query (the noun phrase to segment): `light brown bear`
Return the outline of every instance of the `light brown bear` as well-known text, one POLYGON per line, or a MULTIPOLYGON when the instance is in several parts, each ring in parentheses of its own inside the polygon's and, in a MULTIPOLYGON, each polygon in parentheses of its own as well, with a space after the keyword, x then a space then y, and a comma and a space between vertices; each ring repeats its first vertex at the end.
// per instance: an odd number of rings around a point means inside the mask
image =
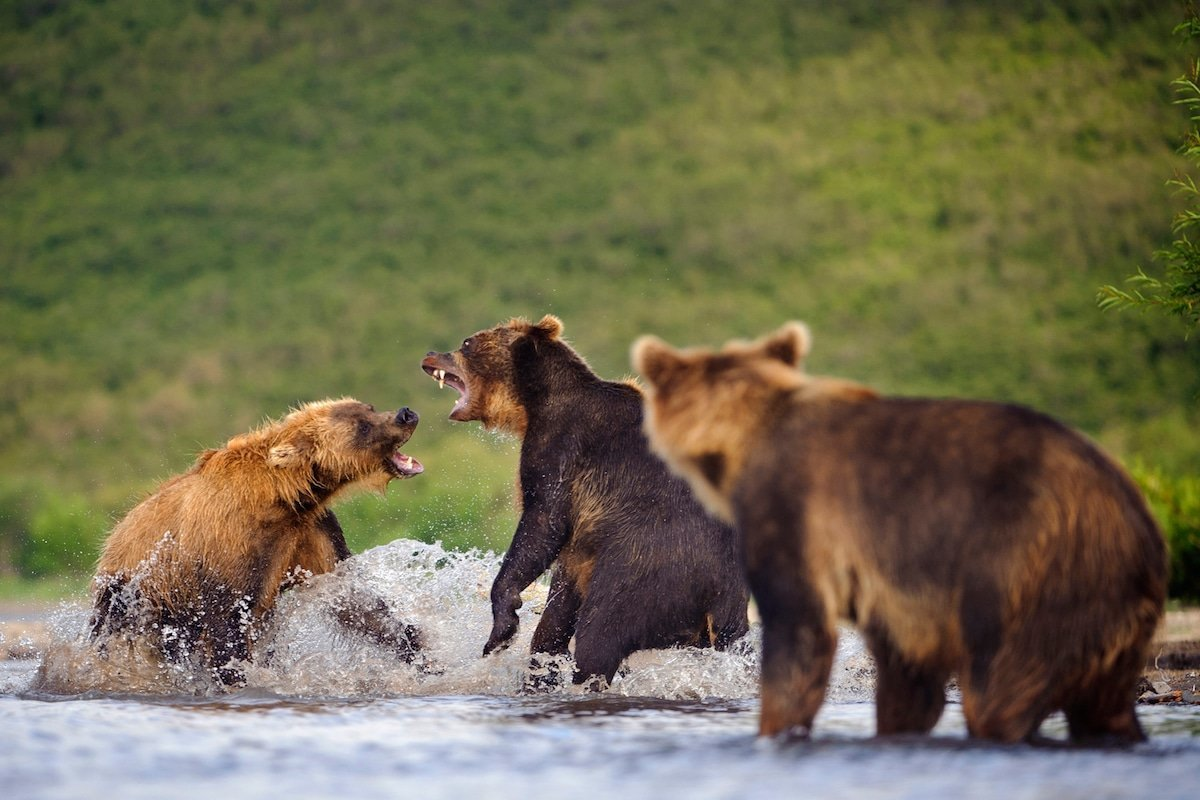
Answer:
POLYGON ((1042 721, 1056 709, 1065 712, 1071 740, 1133 742, 1145 738, 1134 712, 1134 688, 1164 606, 1166 579, 1165 544, 1137 489, 1122 470, 1083 437, 1042 414, 1021 407, 981 402, 884 397, 850 382, 806 376, 798 367, 810 349, 807 329, 796 322, 753 344, 731 343, 719 351, 677 350, 649 336, 635 343, 632 362, 648 383, 646 425, 653 448, 690 483, 707 507, 739 530, 746 573, 763 621, 761 734, 807 734, 823 700, 835 648, 836 619, 856 623, 877 663, 877 733, 928 733, 942 714, 946 679, 956 673, 970 735, 1005 742, 1034 739, 1042 721))
MULTIPOLYGON (((119 631, 148 637, 166 659, 207 667, 223 683, 237 683, 242 677, 237 662, 250 660, 251 644, 274 607, 280 590, 310 574, 327 573, 350 554, 341 527, 329 506, 336 498, 362 488, 382 492, 390 481, 422 473, 422 464, 398 450, 413 433, 419 418, 409 408, 383 413, 355 400, 347 398, 305 404, 281 420, 230 440, 223 448, 204 451, 189 471, 169 479, 114 527, 103 548, 94 582, 93 638, 119 631)), ((420 643, 416 628, 393 619, 381 597, 357 597, 335 609, 340 621, 395 651, 404 661, 412 661, 420 643)))

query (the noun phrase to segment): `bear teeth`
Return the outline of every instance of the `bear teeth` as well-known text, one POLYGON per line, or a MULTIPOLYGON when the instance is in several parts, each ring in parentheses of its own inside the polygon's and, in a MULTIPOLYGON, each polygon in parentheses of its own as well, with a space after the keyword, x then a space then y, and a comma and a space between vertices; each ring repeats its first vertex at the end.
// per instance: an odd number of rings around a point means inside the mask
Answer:
POLYGON ((434 378, 436 379, 439 385, 439 389, 444 389, 445 381, 445 371, 440 369, 436 369, 433 373, 434 378))

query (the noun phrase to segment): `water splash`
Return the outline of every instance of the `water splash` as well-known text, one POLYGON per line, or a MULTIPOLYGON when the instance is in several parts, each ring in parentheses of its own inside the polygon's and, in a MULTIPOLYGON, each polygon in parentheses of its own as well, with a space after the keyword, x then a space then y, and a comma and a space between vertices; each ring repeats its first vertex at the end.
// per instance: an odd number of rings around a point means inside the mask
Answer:
MULTIPOLYGON (((529 588, 519 614, 520 628, 510 647, 483 659, 480 652, 491 626, 489 590, 502 556, 487 552, 446 550, 440 545, 399 539, 344 561, 334 572, 316 577, 281 596, 272 622, 255 643, 252 662, 245 666, 245 692, 290 697, 357 699, 397 696, 469 695, 515 695, 521 691, 529 665, 529 642, 546 599, 547 585, 542 581, 529 588), (420 627, 424 641, 423 657, 415 664, 402 663, 394 654, 337 623, 333 611, 347 596, 364 593, 382 597, 397 617, 420 627)), ((148 645, 135 639, 111 639, 101 651, 89 639, 90 608, 81 603, 68 603, 51 615, 51 642, 31 688, 37 692, 60 694, 130 694, 215 696, 226 692, 207 672, 187 665, 163 663, 148 645)), ((684 700, 717 697, 736 699, 757 696, 761 630, 756 626, 725 652, 690 648, 638 652, 627 659, 606 694, 684 700)), ((866 701, 873 696, 874 668, 857 634, 843 630, 827 697, 834 702, 866 701)), ((567 682, 556 694, 579 695, 586 691, 567 682)), ((562 662, 559 669, 569 675, 571 665, 562 662)))

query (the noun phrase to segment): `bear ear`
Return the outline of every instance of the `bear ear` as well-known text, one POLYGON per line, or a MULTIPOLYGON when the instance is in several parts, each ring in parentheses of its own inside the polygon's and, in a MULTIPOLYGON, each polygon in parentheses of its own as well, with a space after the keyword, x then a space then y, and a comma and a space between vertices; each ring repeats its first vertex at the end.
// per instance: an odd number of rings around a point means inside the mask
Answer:
POLYGON ((282 442, 271 447, 268 454, 267 461, 269 466, 279 468, 287 468, 296 466, 306 460, 311 443, 304 439, 298 439, 282 442))
POLYGON ((547 314, 537 323, 532 327, 531 332, 538 332, 550 340, 555 340, 561 335, 563 328, 563 324, 559 318, 551 314, 547 314))
POLYGON ((639 338, 634 344, 631 351, 632 367, 653 386, 662 385, 670 381, 685 363, 675 349, 657 337, 648 335, 639 338))
POLYGON ((760 349, 768 357, 779 360, 792 367, 798 367, 808 355, 811 345, 811 336, 807 327, 803 323, 794 321, 786 324, 774 333, 764 338, 760 343, 760 349))

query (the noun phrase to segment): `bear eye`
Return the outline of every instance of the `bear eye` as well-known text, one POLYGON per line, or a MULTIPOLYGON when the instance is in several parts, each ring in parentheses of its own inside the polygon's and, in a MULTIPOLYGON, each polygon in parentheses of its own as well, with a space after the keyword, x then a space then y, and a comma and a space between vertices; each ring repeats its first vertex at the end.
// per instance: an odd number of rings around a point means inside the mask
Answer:
POLYGON ((372 427, 370 422, 366 420, 358 420, 356 428, 356 432, 359 437, 365 437, 369 435, 372 427))
POLYGON ((468 338, 463 341, 461 346, 461 350, 465 351, 469 349, 472 343, 471 338, 468 338))

